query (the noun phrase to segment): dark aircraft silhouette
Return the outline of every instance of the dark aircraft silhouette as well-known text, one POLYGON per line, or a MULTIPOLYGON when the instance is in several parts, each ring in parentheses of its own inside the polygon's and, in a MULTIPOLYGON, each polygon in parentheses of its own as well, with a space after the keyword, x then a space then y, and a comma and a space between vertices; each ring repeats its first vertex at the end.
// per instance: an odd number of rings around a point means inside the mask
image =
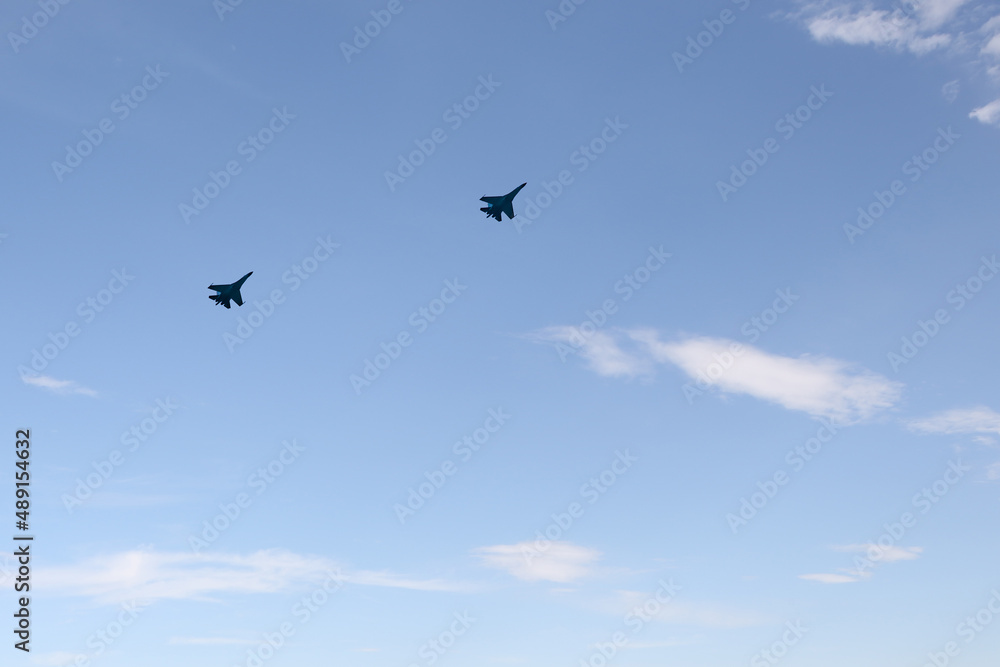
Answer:
POLYGON ((505 212, 509 219, 515 218, 512 205, 512 201, 517 194, 526 184, 525 182, 506 195, 502 196, 484 196, 480 199, 488 204, 480 210, 486 213, 488 217, 493 217, 498 221, 502 221, 502 214, 505 212))
POLYGON ((214 290, 218 293, 208 297, 215 301, 217 305, 224 305, 228 310, 230 307, 230 301, 235 301, 239 307, 244 303, 239 289, 252 273, 252 270, 236 282, 232 284, 218 285, 211 285, 207 288, 214 290))

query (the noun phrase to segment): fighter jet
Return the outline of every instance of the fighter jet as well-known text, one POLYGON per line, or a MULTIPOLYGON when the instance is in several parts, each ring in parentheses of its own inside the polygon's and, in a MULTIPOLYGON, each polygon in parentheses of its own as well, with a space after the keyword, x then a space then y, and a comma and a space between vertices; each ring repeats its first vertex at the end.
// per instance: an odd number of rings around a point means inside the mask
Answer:
POLYGON ((480 199, 488 204, 480 210, 486 213, 488 217, 493 217, 498 221, 502 221, 502 213, 506 213, 509 219, 515 217, 512 205, 512 201, 517 194, 526 184, 525 182, 506 195, 502 196, 484 196, 480 199))
POLYGON ((215 301, 217 305, 222 304, 228 309, 231 307, 230 302, 235 301, 238 306, 243 306, 243 301, 240 290, 243 284, 252 273, 252 270, 236 282, 232 284, 218 285, 210 285, 208 289, 214 290, 218 293, 208 297, 215 301))

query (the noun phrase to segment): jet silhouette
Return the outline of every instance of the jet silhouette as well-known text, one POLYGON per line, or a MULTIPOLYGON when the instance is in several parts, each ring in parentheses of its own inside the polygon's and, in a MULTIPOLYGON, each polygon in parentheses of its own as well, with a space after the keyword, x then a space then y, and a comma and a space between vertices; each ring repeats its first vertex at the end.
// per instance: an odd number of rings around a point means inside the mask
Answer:
POLYGON ((218 293, 208 297, 215 301, 217 305, 224 305, 228 310, 230 307, 230 301, 235 301, 238 306, 243 306, 243 301, 240 290, 243 284, 252 273, 252 270, 236 282, 231 284, 217 285, 211 285, 207 288, 214 290, 218 293))
POLYGON ((502 214, 505 212, 509 220, 516 216, 513 211, 512 202, 517 193, 527 184, 525 182, 506 195, 502 196, 484 196, 480 199, 488 204, 480 210, 486 213, 488 217, 493 217, 498 221, 502 221, 502 214))

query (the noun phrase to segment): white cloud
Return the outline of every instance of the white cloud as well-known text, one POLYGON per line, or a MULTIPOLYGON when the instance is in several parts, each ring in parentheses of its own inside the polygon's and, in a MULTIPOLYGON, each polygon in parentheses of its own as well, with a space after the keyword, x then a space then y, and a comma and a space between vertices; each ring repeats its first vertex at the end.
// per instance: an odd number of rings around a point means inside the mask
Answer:
POLYGON ((924 419, 912 420, 907 423, 912 430, 928 433, 951 434, 995 434, 1000 435, 1000 414, 985 406, 977 406, 972 408, 962 408, 945 411, 924 419))
POLYGON ((891 407, 898 401, 903 385, 868 370, 832 358, 809 356, 794 358, 768 354, 751 346, 724 339, 696 337, 673 342, 662 342, 657 332, 648 329, 600 331, 585 337, 572 327, 551 327, 527 336, 534 340, 556 343, 561 356, 565 353, 558 346, 573 345, 587 361, 589 368, 600 375, 615 377, 651 374, 656 365, 669 363, 678 366, 702 388, 715 387, 725 392, 746 394, 815 416, 826 417, 847 424, 868 418, 881 410, 891 407), (741 351, 735 355, 730 351, 737 345, 741 351))
POLYGON ((567 326, 550 326, 527 337, 533 341, 555 343, 557 351, 563 360, 570 354, 577 351, 586 359, 591 370, 603 376, 617 377, 621 376, 632 377, 649 373, 650 369, 647 362, 621 349, 611 334, 599 331, 584 336, 577 328, 567 326))
POLYGON ((22 381, 26 384, 42 388, 57 394, 79 394, 93 397, 97 397, 97 392, 70 380, 59 380, 48 376, 40 375, 22 375, 22 381))
POLYGON ((491 546, 474 549, 473 554, 479 557, 485 566, 507 571, 510 575, 525 581, 551 581, 561 583, 568 583, 595 573, 593 565, 600 557, 600 552, 589 548, 578 546, 566 541, 549 541, 547 549, 538 549, 533 541, 525 541, 516 544, 491 546))
POLYGON ((923 547, 899 547, 892 545, 885 547, 872 543, 866 543, 864 544, 859 544, 836 546, 832 548, 838 551, 852 553, 860 553, 869 555, 869 559, 875 562, 883 562, 888 563, 906 560, 913 560, 919 557, 923 550, 923 547), (869 554, 877 554, 873 557, 869 554))
POLYGON ((983 47, 981 52, 984 54, 1000 57, 1000 32, 991 38, 983 47))
POLYGON ((39 588, 52 590, 64 595, 89 597, 107 605, 132 600, 152 601, 166 599, 210 600, 226 594, 275 593, 328 582, 331 576, 342 576, 347 583, 426 590, 449 591, 468 590, 467 586, 436 580, 412 580, 381 572, 358 571, 341 573, 341 566, 332 560, 316 556, 300 556, 283 549, 260 550, 249 555, 227 554, 196 554, 188 552, 157 552, 150 550, 135 550, 93 558, 74 565, 38 569, 36 579, 39 588))
POLYGON ((435 591, 468 592, 472 590, 471 586, 467 584, 455 583, 437 579, 424 580, 407 578, 385 571, 358 571, 347 575, 348 580, 354 584, 408 589, 412 590, 435 591))
POLYGON ((939 27, 943 15, 940 11, 919 20, 898 11, 883 10, 866 7, 855 11, 850 5, 844 4, 826 9, 826 4, 812 3, 804 10, 806 26, 813 38, 820 43, 842 42, 851 45, 868 45, 889 47, 899 50, 905 50, 920 55, 948 45, 952 40, 951 36, 943 33, 923 34, 926 29, 939 27))
MULTIPOLYGON (((685 600, 682 592, 680 596, 672 598, 668 603, 660 605, 653 619, 657 622, 673 625, 696 626, 719 628, 741 628, 765 625, 774 623, 776 619, 754 610, 745 610, 714 602, 685 600)), ((604 611, 620 616, 633 612, 651 599, 649 591, 617 590, 614 598, 604 606, 604 611)))
POLYGON ((838 568, 838 573, 818 573, 798 575, 798 578, 828 584, 854 583, 868 579, 872 576, 874 568, 883 564, 916 559, 923 553, 923 547, 901 547, 893 545, 881 546, 875 543, 865 543, 863 544, 840 545, 831 547, 834 551, 861 554, 863 559, 855 568, 838 568))
POLYGON ((960 8, 970 0, 910 0, 919 18, 921 28, 927 30, 937 29, 955 18, 960 8))
POLYGON ((1000 98, 999 98, 981 107, 975 109, 969 113, 969 117, 975 119, 984 124, 1000 126, 1000 98))
POLYGON ((702 337, 667 343, 661 342, 653 331, 638 331, 631 334, 633 338, 645 344, 655 359, 674 363, 693 379, 728 392, 746 394, 815 416, 824 416, 843 423, 856 422, 892 406, 898 401, 902 385, 865 369, 853 369, 849 363, 830 358, 805 356, 794 358, 769 354, 748 345, 741 345, 739 354, 732 353, 735 341, 702 337))
MULTIPOLYGON (((815 40, 821 43, 839 42, 851 45, 884 47, 921 55, 934 51, 947 49, 950 54, 972 59, 973 69, 1000 78, 1000 17, 993 8, 966 0, 903 0, 901 4, 880 3, 885 9, 876 8, 871 2, 860 3, 842 0, 803 0, 799 11, 787 16, 803 24, 815 40), (994 15, 984 20, 990 10, 994 15)), ((986 124, 1000 126, 1000 99, 973 110, 969 116, 986 124)))
POLYGON ((992 36, 988 42, 983 46, 983 50, 980 52, 984 55, 994 56, 1000 58, 1000 31, 998 33, 992 36))

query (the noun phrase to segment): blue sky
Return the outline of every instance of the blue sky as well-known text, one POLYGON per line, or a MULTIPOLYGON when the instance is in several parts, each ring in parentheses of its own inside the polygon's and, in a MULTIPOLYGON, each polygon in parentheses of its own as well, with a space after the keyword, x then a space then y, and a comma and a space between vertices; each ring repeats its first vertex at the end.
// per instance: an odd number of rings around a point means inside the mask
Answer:
MULTIPOLYGON (((298 2, 290 6, 184 0, 150 8, 111 2, 13 2, 3 8, 4 183, 0 245, 6 295, 6 429, 31 428, 32 652, 3 647, 5 663, 47 665, 511 665, 781 665, 992 664, 1000 648, 1000 403, 994 378, 1000 288, 996 223, 1000 145, 1000 7, 975 0, 872 2, 555 3, 298 2), (204 288, 248 273, 242 308, 215 308, 204 288), (511 221, 483 217, 479 196, 503 194, 525 181, 511 221)), ((6 610, 15 611, 13 546, 0 559, 6 610)))

